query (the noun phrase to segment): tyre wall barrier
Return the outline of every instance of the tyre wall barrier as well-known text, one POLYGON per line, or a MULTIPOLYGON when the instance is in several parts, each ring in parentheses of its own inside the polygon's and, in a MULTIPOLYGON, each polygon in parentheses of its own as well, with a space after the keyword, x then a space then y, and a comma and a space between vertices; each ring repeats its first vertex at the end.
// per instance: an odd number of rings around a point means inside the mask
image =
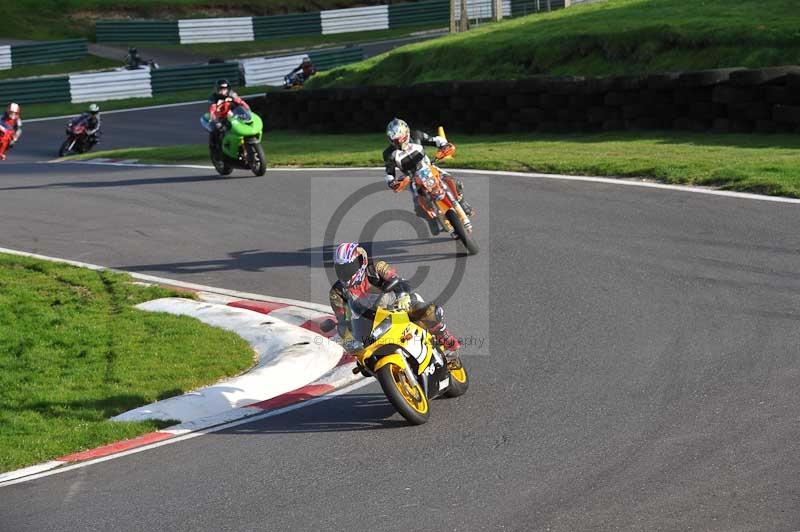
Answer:
POLYGON ((57 63, 66 61, 84 59, 88 54, 88 47, 86 39, 71 39, 66 40, 27 44, 0 46, 0 70, 8 69, 25 64, 36 64, 57 63))
POLYGON ((306 54, 288 56, 261 58, 246 59, 239 61, 243 69, 246 86, 259 86, 268 85, 279 86, 284 84, 284 77, 300 64, 304 58, 308 57, 306 54))
POLYGON ((178 20, 180 44, 202 43, 254 41, 253 21, 251 17, 238 17, 236 18, 218 18, 198 19, 178 20))
POLYGON ((141 97, 146 98, 152 97, 150 69, 142 69, 69 75, 69 83, 72 103, 78 103, 96 101, 103 101, 141 97))
POLYGON ((410 86, 385 86, 274 92, 250 102, 273 129, 291 128, 319 132, 362 132, 366 130, 382 131, 388 121, 399 115, 417 126, 431 129, 442 124, 452 131, 489 133, 539 131, 573 132, 611 130, 658 129, 725 132, 800 132, 800 66, 757 69, 727 69, 655 74, 641 77, 584 78, 580 77, 539 77, 510 81, 478 81, 427 83, 410 86))
POLYGON ((95 31, 97 43, 111 43, 122 44, 151 42, 156 43, 176 44, 180 42, 178 21, 140 20, 121 21, 117 20, 101 20, 96 23, 95 31))
MULTIPOLYGON (((450 0, 422 0, 413 2, 282 15, 247 17, 228 19, 183 19, 175 21, 141 20, 124 21, 102 20, 96 23, 96 38, 98 42, 113 43, 160 42, 167 43, 181 43, 249 41, 300 35, 319 35, 392 29, 416 25, 440 25, 445 28, 449 23, 450 0)), ((565 7, 565 0, 503 0, 504 17, 518 16, 557 9, 565 7)), ((492 0, 466 0, 469 19, 484 20, 491 18, 492 0)))
POLYGON ((354 62, 361 61, 364 56, 363 49, 356 47, 343 47, 331 49, 317 50, 286 56, 243 59, 238 61, 242 66, 242 72, 244 76, 245 86, 258 86, 269 85, 278 86, 283 85, 285 76, 298 66, 305 57, 309 57, 319 72, 354 62))
POLYGON ((151 71, 153 93, 157 95, 191 89, 208 88, 210 93, 216 80, 224 78, 235 86, 241 85, 240 68, 238 62, 226 62, 213 64, 163 68, 151 71))
POLYGON ((23 105, 28 104, 41 103, 70 102, 70 85, 68 76, 0 81, 0 101, 5 102, 13 101, 23 105))

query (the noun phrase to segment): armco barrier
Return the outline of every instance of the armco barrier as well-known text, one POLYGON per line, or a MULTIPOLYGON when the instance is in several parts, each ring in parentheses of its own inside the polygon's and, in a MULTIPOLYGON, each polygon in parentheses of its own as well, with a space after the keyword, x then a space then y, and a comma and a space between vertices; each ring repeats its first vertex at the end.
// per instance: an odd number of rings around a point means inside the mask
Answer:
POLYGON ((22 104, 70 102, 70 87, 68 78, 64 76, 56 77, 36 78, 17 80, 0 81, 0 101, 5 102, 13 101, 22 104))
POLYGON ((640 129, 667 129, 727 132, 800 132, 800 66, 757 69, 730 69, 658 74, 642 77, 591 78, 573 77, 558 78, 542 77, 510 81, 439 82, 403 87, 367 87, 277 92, 251 102, 258 112, 270 117, 269 127, 331 132, 381 131, 393 116, 401 116, 419 127, 432 128, 441 124, 454 131, 487 133, 537 131, 586 131, 640 129))
POLYGON ((178 20, 180 44, 227 42, 254 41, 253 21, 251 17, 239 17, 237 18, 218 18, 178 20))
POLYGON ((54 63, 72 60, 77 60, 85 58, 88 54, 88 48, 86 39, 73 39, 67 40, 15 45, 11 45, 11 59, 14 66, 22 64, 35 64, 54 63))
POLYGON ((253 27, 255 40, 262 40, 274 38, 298 35, 320 35, 322 31, 320 16, 319 12, 312 13, 292 14, 285 15, 253 17, 253 27))
POLYGON ((301 63, 306 56, 306 54, 286 56, 263 58, 244 59, 239 62, 242 65, 246 86, 281 85, 284 83, 284 77, 301 63))
POLYGON ((323 35, 342 33, 347 33, 363 31, 384 30, 389 28, 389 11, 387 5, 370 7, 353 8, 325 11, 320 12, 322 31, 323 35))
POLYGON ((180 42, 179 35, 178 21, 138 20, 127 21, 101 20, 96 23, 96 40, 100 43, 118 43, 125 44, 134 43, 153 42, 173 44, 180 42))
POLYGON ((208 88, 210 93, 216 80, 223 78, 228 79, 233 85, 241 85, 239 64, 235 62, 165 68, 152 71, 152 85, 154 94, 161 94, 184 90, 202 88, 208 88))
POLYGON ((358 47, 345 47, 341 48, 312 51, 308 54, 315 67, 320 71, 332 69, 343 65, 360 61, 364 59, 364 50, 358 47))
POLYGON ((152 89, 149 69, 141 68, 142 69, 69 75, 69 82, 72 102, 77 103, 93 101, 102 101, 140 97, 152 97, 152 89))
POLYGON ((448 25, 449 21, 449 0, 424 0, 419 2, 408 4, 393 4, 389 6, 389 27, 392 28, 415 25, 440 24, 444 27, 448 25))

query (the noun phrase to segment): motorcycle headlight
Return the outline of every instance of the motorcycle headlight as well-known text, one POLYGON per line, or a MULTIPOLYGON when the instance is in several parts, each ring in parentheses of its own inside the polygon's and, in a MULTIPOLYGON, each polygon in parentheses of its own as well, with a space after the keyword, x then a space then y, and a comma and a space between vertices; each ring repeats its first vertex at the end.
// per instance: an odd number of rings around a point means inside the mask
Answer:
POLYGON ((391 329, 392 325, 392 321, 391 316, 387 316, 384 320, 373 329, 372 334, 372 339, 377 340, 384 335, 391 329))

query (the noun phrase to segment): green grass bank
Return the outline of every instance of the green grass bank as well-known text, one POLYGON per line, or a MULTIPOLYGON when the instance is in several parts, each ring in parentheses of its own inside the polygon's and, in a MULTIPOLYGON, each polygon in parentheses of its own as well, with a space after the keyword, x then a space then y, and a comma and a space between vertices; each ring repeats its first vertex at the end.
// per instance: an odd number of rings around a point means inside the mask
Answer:
POLYGON ((208 326, 192 318, 138 311, 133 306, 143 301, 180 294, 162 288, 133 285, 128 275, 86 269, 0 253, 0 473, 163 428, 162 422, 121 423, 108 421, 110 417, 142 405, 179 394, 241 372, 253 363, 253 352, 249 345, 235 334, 208 326))
POLYGON ((310 81, 311 87, 405 84, 456 79, 460 80, 521 78, 541 74, 599 76, 638 74, 676 70, 691 70, 737 66, 761 67, 800 63, 800 7, 795 0, 702 0, 606 0, 543 14, 537 14, 483 26, 465 33, 405 46, 367 60, 321 74, 310 81))

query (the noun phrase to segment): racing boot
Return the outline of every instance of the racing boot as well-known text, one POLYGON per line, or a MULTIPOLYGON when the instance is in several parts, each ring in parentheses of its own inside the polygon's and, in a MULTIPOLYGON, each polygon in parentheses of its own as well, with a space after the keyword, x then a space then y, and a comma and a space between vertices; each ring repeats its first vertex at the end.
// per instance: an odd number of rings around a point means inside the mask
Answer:
POLYGON ((461 346, 457 338, 449 331, 444 323, 440 322, 431 328, 430 331, 433 334, 436 341, 443 350, 448 364, 457 358, 456 352, 461 346))

